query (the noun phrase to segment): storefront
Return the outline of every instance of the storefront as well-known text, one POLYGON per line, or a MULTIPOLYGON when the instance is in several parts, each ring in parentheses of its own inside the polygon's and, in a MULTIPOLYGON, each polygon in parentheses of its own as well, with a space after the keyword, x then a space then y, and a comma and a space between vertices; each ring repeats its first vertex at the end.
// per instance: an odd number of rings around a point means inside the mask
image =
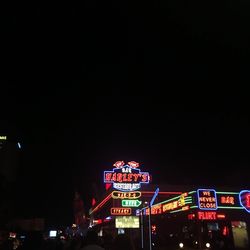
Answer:
MULTIPOLYGON (((147 205, 153 196, 157 187, 151 183, 152 177, 148 172, 141 171, 139 163, 132 161, 125 164, 122 160, 113 164, 114 168, 110 171, 104 171, 103 182, 108 187, 106 192, 100 201, 91 208, 89 212, 90 218, 90 227, 100 228, 100 234, 107 231, 113 235, 117 235, 119 233, 125 233, 133 231, 133 234, 139 232, 140 226, 138 222, 138 210, 147 205)), ((170 187, 160 190, 155 201, 159 202, 181 194, 182 192, 182 187, 170 187)))
POLYGON ((121 161, 115 163, 113 171, 104 171, 104 183, 110 186, 103 198, 94 206, 89 210, 90 220, 90 227, 95 227, 100 235, 110 234, 114 237, 118 234, 129 234, 139 244, 144 246, 144 249, 149 249, 150 241, 152 242, 152 248, 173 246, 180 247, 192 247, 200 249, 217 247, 232 248, 243 248, 248 249, 249 245, 250 219, 250 190, 244 190, 222 191, 218 189, 196 188, 188 192, 192 188, 185 186, 156 186, 151 183, 152 178, 148 172, 142 172, 139 168, 139 164, 135 162, 130 162, 127 164, 121 161), (153 205, 149 208, 150 202, 155 193, 156 188, 158 191, 153 205))
MULTIPOLYGON (((151 210, 152 224, 154 227, 156 244, 168 245, 171 242, 180 245, 201 248, 226 248, 224 249, 236 248, 249 249, 250 215, 249 217, 250 207, 249 199, 250 195, 250 190, 236 191, 219 191, 212 189, 198 189, 194 191, 187 192, 165 201, 153 205, 151 210)), ((148 209, 145 213, 148 214, 148 209)))

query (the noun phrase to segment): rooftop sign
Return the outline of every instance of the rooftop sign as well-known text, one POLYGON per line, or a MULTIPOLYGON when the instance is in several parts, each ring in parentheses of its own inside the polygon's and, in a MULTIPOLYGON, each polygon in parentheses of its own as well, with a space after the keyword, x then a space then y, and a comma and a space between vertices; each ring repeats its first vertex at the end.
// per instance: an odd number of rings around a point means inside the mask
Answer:
POLYGON ((149 173, 147 172, 141 172, 139 168, 138 170, 139 164, 139 163, 132 161, 127 163, 126 165, 123 161, 119 161, 114 164, 115 168, 111 171, 104 171, 104 183, 112 183, 114 188, 121 191, 132 191, 140 189, 142 183, 145 184, 149 183, 149 178, 150 180, 149 173))

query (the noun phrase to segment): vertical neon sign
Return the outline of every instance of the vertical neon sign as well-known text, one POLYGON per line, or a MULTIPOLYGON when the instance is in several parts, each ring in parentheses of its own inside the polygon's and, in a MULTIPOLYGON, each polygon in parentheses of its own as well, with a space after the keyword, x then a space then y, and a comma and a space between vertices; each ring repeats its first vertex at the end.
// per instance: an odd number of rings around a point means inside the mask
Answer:
POLYGON ((242 190, 239 194, 239 198, 241 206, 249 213, 250 213, 250 190, 242 190))

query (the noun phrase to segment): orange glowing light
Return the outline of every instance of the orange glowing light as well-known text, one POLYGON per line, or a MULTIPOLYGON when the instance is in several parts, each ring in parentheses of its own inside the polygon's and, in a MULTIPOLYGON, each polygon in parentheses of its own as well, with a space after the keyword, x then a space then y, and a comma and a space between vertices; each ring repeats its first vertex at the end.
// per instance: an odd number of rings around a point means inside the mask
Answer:
POLYGON ((129 192, 125 192, 113 191, 112 194, 112 198, 115 199, 136 199, 140 197, 141 197, 141 192, 139 191, 129 192))
POLYGON ((111 215, 131 215, 131 208, 125 208, 115 207, 117 208, 112 208, 110 209, 111 215))
POLYGON ((222 196, 221 199, 221 203, 224 204, 230 204, 234 205, 235 203, 235 198, 232 196, 222 196))

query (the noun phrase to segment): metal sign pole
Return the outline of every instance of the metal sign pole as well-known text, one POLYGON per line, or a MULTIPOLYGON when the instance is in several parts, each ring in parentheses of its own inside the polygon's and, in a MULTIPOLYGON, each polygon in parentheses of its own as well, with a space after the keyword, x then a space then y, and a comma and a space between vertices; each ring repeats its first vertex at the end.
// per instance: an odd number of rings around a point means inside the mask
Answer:
POLYGON ((151 222, 151 206, 149 206, 149 218, 148 222, 149 230, 149 250, 152 250, 152 237, 151 222))
POLYGON ((144 249, 144 236, 143 238, 144 234, 143 219, 143 210, 139 211, 141 212, 140 216, 141 214, 140 218, 141 216, 141 248, 144 249))

